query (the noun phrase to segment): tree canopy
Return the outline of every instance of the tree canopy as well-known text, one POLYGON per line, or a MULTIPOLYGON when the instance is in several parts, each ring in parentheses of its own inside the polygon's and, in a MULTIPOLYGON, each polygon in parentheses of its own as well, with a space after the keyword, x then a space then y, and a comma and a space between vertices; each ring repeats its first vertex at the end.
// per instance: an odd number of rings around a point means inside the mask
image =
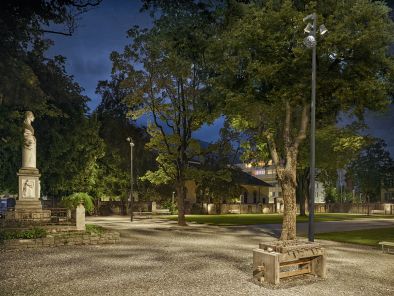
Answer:
POLYGON ((387 106, 393 89, 393 59, 388 54, 388 49, 393 41, 393 23, 389 16, 390 9, 383 3, 364 0, 350 1, 299 2, 270 0, 251 4, 229 3, 237 8, 238 14, 228 18, 228 25, 212 44, 210 52, 216 74, 212 77, 211 82, 218 98, 223 98, 227 115, 231 118, 233 125, 254 137, 255 148, 259 151, 262 158, 271 158, 276 167, 278 179, 281 183, 285 206, 284 224, 282 230, 282 239, 295 239, 295 205, 296 169, 298 163, 299 149, 307 135, 309 118, 310 86, 310 51, 303 44, 304 35, 303 29, 306 25, 302 20, 306 15, 316 12, 319 24, 324 23, 331 33, 318 40, 317 53, 317 117, 318 126, 334 124, 339 112, 347 112, 362 119, 365 109, 378 110, 387 106))

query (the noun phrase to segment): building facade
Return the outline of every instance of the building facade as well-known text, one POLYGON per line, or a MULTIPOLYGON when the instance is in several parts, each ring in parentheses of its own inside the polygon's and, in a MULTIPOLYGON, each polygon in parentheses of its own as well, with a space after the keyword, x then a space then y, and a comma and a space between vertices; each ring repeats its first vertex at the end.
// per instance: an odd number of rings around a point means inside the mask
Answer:
MULTIPOLYGON (((279 182, 276 177, 276 172, 275 168, 270 160, 267 164, 263 162, 258 163, 257 167, 252 165, 253 164, 247 163, 237 164, 237 166, 247 173, 271 185, 268 189, 268 193, 269 203, 274 203, 278 199, 282 199, 282 190, 279 182)), ((325 192, 323 184, 317 181, 315 183, 315 203, 325 203, 325 192)))

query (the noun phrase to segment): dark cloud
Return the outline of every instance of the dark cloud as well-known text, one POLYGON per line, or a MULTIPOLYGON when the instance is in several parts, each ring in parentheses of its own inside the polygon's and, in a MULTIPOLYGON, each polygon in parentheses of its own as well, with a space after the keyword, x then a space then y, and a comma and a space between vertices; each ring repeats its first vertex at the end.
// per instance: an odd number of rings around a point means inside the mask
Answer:
POLYGON ((135 25, 146 27, 152 24, 148 14, 139 12, 141 5, 140 1, 132 0, 104 0, 101 5, 89 11, 81 16, 78 22, 78 26, 72 37, 49 34, 48 37, 54 40, 56 44, 47 52, 47 56, 62 55, 67 58, 66 67, 67 72, 75 77, 75 79, 85 90, 85 94, 91 99, 89 106, 92 110, 99 104, 100 99, 95 93, 95 89, 98 81, 101 80, 109 79, 112 65, 109 59, 111 51, 121 51, 129 41, 126 37, 126 33, 128 29, 135 25))
MULTIPOLYGON (((68 73, 74 76, 76 81, 85 89, 85 94, 90 98, 89 107, 94 110, 100 101, 100 97, 94 93, 99 80, 105 80, 110 78, 111 70, 111 63, 108 57, 112 51, 121 51, 129 41, 126 37, 126 33, 128 29, 135 25, 148 28, 151 24, 151 20, 147 13, 140 13, 141 2, 136 0, 104 0, 101 5, 90 11, 82 15, 78 23, 78 27, 73 36, 69 37, 57 35, 48 35, 48 37, 54 40, 55 44, 48 52, 47 56, 62 55, 67 58, 66 69, 68 73)), ((369 132, 372 136, 383 138, 389 146, 392 155, 394 155, 394 134, 391 130, 394 125, 394 109, 392 106, 389 111, 384 114, 370 113, 367 117, 367 122, 370 127, 369 132)), ((194 133, 194 136, 208 142, 214 141, 218 139, 220 129, 223 125, 224 118, 220 118, 211 125, 204 125, 201 129, 194 133)), ((145 125, 148 117, 145 117, 140 123, 145 125)))

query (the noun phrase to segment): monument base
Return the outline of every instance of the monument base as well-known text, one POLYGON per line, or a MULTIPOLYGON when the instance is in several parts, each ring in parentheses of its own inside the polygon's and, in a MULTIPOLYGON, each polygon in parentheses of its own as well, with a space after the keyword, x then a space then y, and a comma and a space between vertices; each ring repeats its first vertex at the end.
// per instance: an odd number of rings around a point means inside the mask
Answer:
POLYGON ((19 181, 19 193, 18 198, 16 201, 15 210, 7 212, 5 217, 7 224, 38 224, 48 222, 51 220, 51 210, 42 210, 42 205, 40 199, 40 174, 38 168, 28 167, 22 167, 17 174, 19 181))
POLYGON ((30 225, 46 223, 51 221, 51 211, 49 210, 45 210, 38 208, 18 208, 20 209, 15 208, 15 209, 16 210, 7 212, 5 216, 6 224, 22 224, 22 225, 26 224, 30 225))

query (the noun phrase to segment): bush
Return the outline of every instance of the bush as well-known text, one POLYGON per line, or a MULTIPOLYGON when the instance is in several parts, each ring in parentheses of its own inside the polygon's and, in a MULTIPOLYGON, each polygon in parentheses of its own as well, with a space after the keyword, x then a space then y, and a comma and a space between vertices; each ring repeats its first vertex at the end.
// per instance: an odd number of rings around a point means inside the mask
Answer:
POLYGON ((104 232, 104 229, 101 227, 96 225, 90 224, 86 224, 86 232, 90 234, 94 233, 96 234, 100 234, 104 232))
POLYGON ((40 228, 32 228, 34 229, 26 230, 0 230, 0 241, 8 240, 13 239, 31 239, 42 238, 46 237, 47 233, 48 232, 44 229, 40 228))
POLYGON ((90 214, 92 213, 94 209, 93 198, 89 195, 87 193, 81 192, 77 192, 79 193, 74 193, 66 197, 63 197, 61 203, 63 206, 69 209, 75 209, 81 202, 84 206, 86 211, 90 214))
POLYGON ((168 209, 169 209, 170 213, 173 215, 178 213, 178 210, 176 204, 171 202, 172 201, 167 201, 163 203, 163 208, 168 209))

